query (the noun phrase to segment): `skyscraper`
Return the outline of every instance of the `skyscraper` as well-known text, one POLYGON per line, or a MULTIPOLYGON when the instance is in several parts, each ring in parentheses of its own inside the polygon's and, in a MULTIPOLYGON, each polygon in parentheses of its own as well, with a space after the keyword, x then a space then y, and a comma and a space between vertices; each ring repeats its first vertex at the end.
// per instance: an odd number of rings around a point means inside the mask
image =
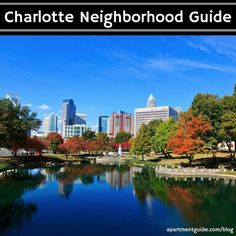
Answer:
POLYGON ((48 116, 44 118, 43 126, 44 130, 44 135, 47 136, 47 135, 50 131, 49 130, 50 125, 49 122, 50 120, 48 116))
POLYGON ((75 124, 82 125, 86 125, 86 121, 87 115, 85 114, 80 113, 76 113, 75 124))
POLYGON ((112 114, 109 118, 109 136, 114 137, 116 137, 117 133, 122 132, 122 131, 127 132, 131 134, 132 134, 132 116, 130 113, 126 113, 122 111, 117 112, 119 113, 113 112, 112 114))
POLYGON ((56 114, 53 113, 51 114, 47 117, 45 117, 44 122, 44 134, 46 135, 51 132, 58 132, 58 125, 57 127, 58 118, 56 114))
POLYGON ((12 93, 8 93, 6 96, 6 99, 10 99, 14 106, 16 106, 20 104, 20 97, 17 95, 12 93))
POLYGON ((99 116, 99 124, 98 131, 101 132, 106 132, 107 134, 108 128, 108 118, 110 117, 106 116, 99 116))
POLYGON ((62 108, 62 127, 61 129, 62 137, 66 137, 65 136, 66 125, 73 125, 75 124, 76 114, 76 107, 73 100, 71 99, 67 99, 63 101, 62 108))
POLYGON ((147 102, 147 107, 150 107, 148 108, 152 107, 156 107, 156 101, 153 95, 151 93, 150 95, 147 102))
POLYGON ((166 120, 171 117, 173 117, 176 119, 178 119, 178 112, 171 107, 169 106, 156 106, 156 102, 154 97, 152 96, 154 95, 150 95, 148 99, 146 108, 136 108, 135 110, 134 129, 134 135, 136 135, 139 130, 140 126, 143 124, 147 124, 152 121, 157 119, 165 121, 166 120))

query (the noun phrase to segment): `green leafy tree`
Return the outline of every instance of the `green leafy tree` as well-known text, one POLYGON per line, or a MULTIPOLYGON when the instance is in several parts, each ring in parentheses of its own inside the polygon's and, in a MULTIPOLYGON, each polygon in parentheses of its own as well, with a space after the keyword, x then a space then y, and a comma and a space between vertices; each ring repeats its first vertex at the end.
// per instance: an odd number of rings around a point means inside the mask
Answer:
POLYGON ((9 148, 12 152, 15 157, 19 148, 23 148, 26 144, 27 137, 28 137, 31 130, 37 130, 41 125, 41 121, 37 117, 37 113, 31 111, 28 106, 14 106, 12 102, 8 99, 0 99, 0 145, 4 147, 9 148))
POLYGON ((236 96, 234 95, 232 96, 225 96, 220 100, 222 101, 220 101, 223 112, 224 114, 227 111, 231 111, 236 112, 236 96))
POLYGON ((96 140, 103 141, 109 141, 109 137, 108 137, 107 133, 103 132, 98 132, 96 135, 96 140))
POLYGON ((59 145, 63 143, 64 140, 63 139, 61 135, 55 132, 51 132, 47 135, 46 139, 50 141, 50 142, 49 146, 51 150, 52 150, 54 154, 57 152, 58 148, 59 145))
POLYGON ((231 142, 236 140, 235 136, 235 126, 234 121, 235 123, 236 105, 236 83, 234 89, 232 96, 224 96, 221 100, 221 106, 223 110, 223 113, 221 117, 220 118, 221 123, 220 124, 219 134, 221 138, 221 142, 223 142, 224 141, 227 145, 231 158, 235 157, 235 150, 232 150, 231 143, 231 142))
POLYGON ((206 144, 212 148, 216 149, 219 142, 222 142, 222 138, 219 132, 220 127, 221 123, 221 117, 223 113, 223 109, 221 100, 218 95, 208 94, 197 94, 194 99, 192 103, 191 110, 194 117, 196 117, 200 115, 204 116, 206 121, 211 123, 213 129, 203 137, 204 140, 206 144))
POLYGON ((155 135, 153 140, 154 142, 154 148, 156 152, 162 152, 167 158, 169 155, 170 149, 167 147, 168 141, 173 134, 175 133, 177 125, 177 123, 173 117, 172 117, 167 120, 163 122, 157 127, 155 135))
POLYGON ((147 126, 144 124, 142 124, 136 137, 132 142, 131 151, 131 153, 142 157, 142 160, 144 160, 144 157, 145 155, 150 153, 152 149, 152 144, 147 131, 147 126))
POLYGON ((53 140, 52 142, 51 140, 50 147, 50 148, 55 155, 58 149, 58 147, 60 144, 59 140, 53 140))
POLYGON ((236 146, 236 112, 228 111, 221 117, 222 122, 221 124, 220 133, 227 145, 230 153, 230 157, 233 158, 235 158, 235 154, 236 150, 232 150, 231 144, 234 140, 236 146))
POLYGON ((87 130, 83 133, 82 138, 85 140, 95 140, 96 136, 95 132, 90 130, 87 130))
POLYGON ((163 121, 158 119, 157 119, 155 120, 154 120, 148 123, 147 126, 147 133, 150 138, 153 138, 155 136, 156 130, 163 121))
POLYGON ((102 132, 98 132, 96 135, 96 144, 97 144, 96 146, 98 147, 99 151, 103 151, 108 152, 112 150, 111 140, 110 139, 107 134, 108 133, 102 132))
POLYGON ((118 143, 122 143, 130 140, 131 138, 131 134, 127 132, 121 131, 122 132, 118 132, 115 138, 115 142, 118 143))

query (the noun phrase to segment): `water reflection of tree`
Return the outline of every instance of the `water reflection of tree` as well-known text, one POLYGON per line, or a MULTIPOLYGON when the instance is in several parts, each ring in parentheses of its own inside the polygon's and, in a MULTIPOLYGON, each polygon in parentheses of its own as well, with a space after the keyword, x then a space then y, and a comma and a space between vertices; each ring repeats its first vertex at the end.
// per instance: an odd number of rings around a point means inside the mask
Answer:
POLYGON ((93 184, 94 180, 94 176, 98 176, 106 171, 108 171, 112 169, 114 169, 114 167, 101 165, 97 164, 83 164, 85 165, 75 166, 68 166, 64 168, 64 171, 57 174, 56 177, 59 183, 59 194, 64 197, 69 197, 73 190, 73 187, 74 181, 79 180, 79 178, 83 185, 84 184, 93 184))
POLYGON ((136 173, 133 180, 135 193, 138 199, 143 203, 150 196, 157 198, 166 204, 178 208, 182 215, 191 226, 205 226, 214 227, 219 226, 236 227, 235 219, 236 205, 236 190, 235 186, 231 186, 233 181, 204 181, 188 179, 187 181, 180 179, 176 181, 172 178, 168 179, 156 177, 154 171, 144 169, 142 173, 136 173))
POLYGON ((20 228, 25 221, 29 221, 37 210, 37 205, 34 203, 29 202, 29 203, 24 202, 21 197, 28 190, 35 189, 44 181, 45 177, 40 174, 32 175, 29 170, 15 170, 9 173, 5 173, 4 177, 0 181, 0 233, 4 233, 6 231, 10 229, 16 229, 20 228))

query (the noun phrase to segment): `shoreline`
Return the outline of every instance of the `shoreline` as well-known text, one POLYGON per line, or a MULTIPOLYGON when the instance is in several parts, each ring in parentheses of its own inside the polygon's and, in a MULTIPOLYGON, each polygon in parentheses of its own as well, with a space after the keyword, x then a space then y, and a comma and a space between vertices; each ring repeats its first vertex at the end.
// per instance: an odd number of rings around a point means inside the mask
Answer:
POLYGON ((154 169, 156 174, 160 176, 168 177, 199 178, 227 178, 236 179, 236 171, 232 171, 227 169, 221 168, 213 169, 207 168, 189 167, 183 168, 179 166, 178 168, 168 168, 167 165, 163 166, 145 161, 131 161, 122 157, 104 157, 104 158, 93 156, 84 158, 78 157, 70 157, 67 159, 57 156, 41 156, 43 157, 36 156, 31 157, 4 158, 0 158, 0 172, 6 171, 11 169, 22 168, 45 168, 59 166, 77 166, 84 163, 110 164, 126 164, 131 166, 145 167, 154 169))
POLYGON ((228 170, 220 168, 211 169, 203 168, 200 169, 196 167, 196 168, 189 167, 187 168, 172 168, 162 167, 160 166, 155 168, 155 173, 159 175, 171 177, 175 177, 194 178, 212 178, 216 179, 221 178, 225 178, 236 179, 236 171, 228 170), (232 173, 232 174, 230 173, 231 171, 232 173))

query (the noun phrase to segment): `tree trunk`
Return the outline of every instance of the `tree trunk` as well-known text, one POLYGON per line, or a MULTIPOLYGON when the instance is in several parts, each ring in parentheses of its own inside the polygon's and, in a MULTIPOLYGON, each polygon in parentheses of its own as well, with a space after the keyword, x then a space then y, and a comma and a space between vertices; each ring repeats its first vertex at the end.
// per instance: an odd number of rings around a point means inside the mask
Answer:
POLYGON ((191 166, 192 165, 193 157, 194 157, 191 153, 190 155, 186 155, 189 161, 189 165, 191 166))
POLYGON ((216 152, 214 149, 212 153, 213 157, 213 163, 215 167, 217 163, 216 152))
POLYGON ((235 159, 236 151, 236 141, 234 141, 234 145, 235 147, 234 148, 233 159, 235 159))
POLYGON ((169 157, 168 156, 166 152, 164 151, 161 152, 163 153, 165 158, 169 157))
POLYGON ((230 153, 230 158, 233 159, 234 157, 234 155, 230 146, 230 143, 226 142, 228 148, 230 153))
POLYGON ((144 154, 142 154, 142 161, 144 161, 144 154))

